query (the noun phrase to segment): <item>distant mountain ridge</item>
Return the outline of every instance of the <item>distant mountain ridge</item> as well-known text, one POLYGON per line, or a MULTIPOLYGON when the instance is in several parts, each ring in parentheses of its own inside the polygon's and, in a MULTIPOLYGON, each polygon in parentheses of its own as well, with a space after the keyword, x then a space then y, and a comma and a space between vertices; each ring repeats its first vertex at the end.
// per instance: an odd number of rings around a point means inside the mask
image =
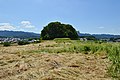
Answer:
MULTIPOLYGON (((31 32, 15 31, 0 31, 0 38, 8 37, 17 38, 40 38, 40 34, 35 33, 31 32)), ((79 31, 77 32, 79 36, 93 36, 98 39, 105 39, 116 38, 120 38, 120 35, 104 34, 94 34, 84 33, 80 33, 79 31)))
POLYGON ((40 38, 40 34, 30 32, 16 31, 8 31, 4 30, 6 31, 0 31, 0 37, 6 37, 19 38, 40 38))
POLYGON ((108 34, 94 34, 84 33, 80 33, 79 31, 77 32, 79 36, 93 36, 98 39, 105 39, 116 38, 120 38, 120 35, 116 35, 108 34))

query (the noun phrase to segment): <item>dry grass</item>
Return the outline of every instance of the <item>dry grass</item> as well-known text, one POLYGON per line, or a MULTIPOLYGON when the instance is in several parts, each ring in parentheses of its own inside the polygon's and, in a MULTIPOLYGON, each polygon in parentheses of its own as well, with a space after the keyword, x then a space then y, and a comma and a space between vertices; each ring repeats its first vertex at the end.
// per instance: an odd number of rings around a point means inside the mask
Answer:
POLYGON ((59 49, 63 45, 65 45, 61 43, 61 46, 56 46, 60 43, 57 43, 53 41, 46 41, 39 44, 32 44, 21 46, 20 46, 0 47, 0 80, 110 80, 112 79, 108 76, 107 75, 107 65, 109 65, 109 61, 106 57, 105 55, 101 55, 95 56, 94 54, 90 54, 72 53, 73 54, 63 53, 58 54, 54 53, 43 53, 39 52, 41 50, 45 48, 50 49, 59 49), (34 53, 31 52, 34 51, 34 53), (39 51, 37 51, 38 49, 39 51))

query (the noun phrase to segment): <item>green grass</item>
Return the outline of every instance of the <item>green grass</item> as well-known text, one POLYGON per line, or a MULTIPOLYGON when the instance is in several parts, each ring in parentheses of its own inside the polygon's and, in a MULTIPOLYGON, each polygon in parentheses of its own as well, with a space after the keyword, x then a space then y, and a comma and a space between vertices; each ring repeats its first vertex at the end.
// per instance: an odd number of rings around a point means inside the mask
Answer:
POLYGON ((72 40, 69 38, 56 38, 53 40, 72 40))
POLYGON ((61 43, 69 42, 73 41, 69 38, 56 38, 53 40, 57 43, 61 43))
POLYGON ((120 44, 116 44, 115 46, 114 44, 110 50, 109 55, 108 53, 109 57, 109 60, 112 62, 111 65, 108 70, 109 73, 112 77, 117 79, 120 80, 120 44))

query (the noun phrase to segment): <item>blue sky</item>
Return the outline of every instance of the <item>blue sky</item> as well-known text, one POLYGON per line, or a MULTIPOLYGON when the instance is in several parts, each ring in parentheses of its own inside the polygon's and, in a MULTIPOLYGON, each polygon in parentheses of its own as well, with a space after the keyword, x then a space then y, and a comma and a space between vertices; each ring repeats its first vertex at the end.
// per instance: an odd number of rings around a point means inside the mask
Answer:
POLYGON ((9 30, 22 31, 26 31, 40 33, 44 26, 45 26, 49 23, 55 21, 60 21, 60 22, 69 24, 73 25, 76 30, 78 30, 83 33, 100 33, 120 34, 120 0, 0 0, 0 30, 9 30))

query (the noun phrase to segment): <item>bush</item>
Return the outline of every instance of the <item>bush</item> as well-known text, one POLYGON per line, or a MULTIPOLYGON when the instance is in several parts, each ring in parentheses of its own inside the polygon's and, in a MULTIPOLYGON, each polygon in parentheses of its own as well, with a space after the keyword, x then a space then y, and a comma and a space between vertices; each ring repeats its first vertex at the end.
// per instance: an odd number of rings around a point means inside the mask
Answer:
POLYGON ((30 43, 27 41, 18 41, 18 45, 25 45, 30 43))
POLYGON ((86 46, 84 46, 83 51, 86 51, 87 52, 91 50, 90 47, 86 46))
POLYGON ((6 47, 10 46, 10 42, 4 42, 3 45, 4 46, 6 47))

